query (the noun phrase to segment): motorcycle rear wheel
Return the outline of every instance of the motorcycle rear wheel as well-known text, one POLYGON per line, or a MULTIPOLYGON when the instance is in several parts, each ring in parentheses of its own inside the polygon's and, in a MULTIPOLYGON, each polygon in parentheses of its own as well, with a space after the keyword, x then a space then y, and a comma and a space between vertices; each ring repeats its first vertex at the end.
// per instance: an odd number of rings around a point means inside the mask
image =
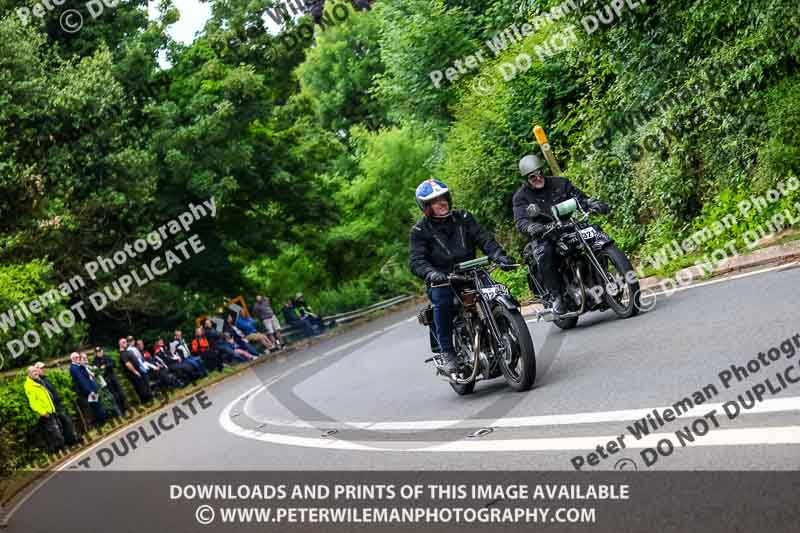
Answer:
POLYGON ((493 310, 494 317, 497 324, 499 333, 502 340, 507 343, 511 351, 511 365, 502 354, 496 354, 501 358, 500 365, 505 379, 509 386, 516 391, 527 391, 533 386, 536 375, 536 363, 534 346, 526 323, 519 310, 511 310, 502 305, 496 305, 493 310))

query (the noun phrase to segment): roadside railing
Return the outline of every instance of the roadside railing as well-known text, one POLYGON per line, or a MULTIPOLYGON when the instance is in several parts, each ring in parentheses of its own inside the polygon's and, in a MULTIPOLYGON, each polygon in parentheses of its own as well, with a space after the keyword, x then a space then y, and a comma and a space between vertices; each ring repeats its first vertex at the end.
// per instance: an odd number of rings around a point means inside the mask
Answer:
MULTIPOLYGON (((335 320, 337 325, 345 324, 358 319, 374 312, 392 307, 411 300, 415 297, 412 295, 401 295, 366 307, 351 311, 334 315, 322 317, 323 324, 327 324, 335 320)), ((298 339, 302 332, 300 328, 294 327, 285 327, 281 329, 281 335, 287 343, 298 339)))

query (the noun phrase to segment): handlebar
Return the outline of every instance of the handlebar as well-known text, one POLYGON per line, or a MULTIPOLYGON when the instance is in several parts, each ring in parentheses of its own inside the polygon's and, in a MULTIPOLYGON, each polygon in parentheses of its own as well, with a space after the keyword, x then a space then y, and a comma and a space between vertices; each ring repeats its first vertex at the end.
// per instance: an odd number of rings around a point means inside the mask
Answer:
MULTIPOLYGON (((472 280, 470 277, 463 274, 455 273, 448 274, 448 282, 436 285, 432 285, 429 287, 434 288, 449 287, 454 282, 466 283, 472 280)), ((523 264, 517 263, 506 265, 498 265, 497 263, 493 263, 485 269, 488 274, 498 268, 518 268, 524 266, 523 264)))

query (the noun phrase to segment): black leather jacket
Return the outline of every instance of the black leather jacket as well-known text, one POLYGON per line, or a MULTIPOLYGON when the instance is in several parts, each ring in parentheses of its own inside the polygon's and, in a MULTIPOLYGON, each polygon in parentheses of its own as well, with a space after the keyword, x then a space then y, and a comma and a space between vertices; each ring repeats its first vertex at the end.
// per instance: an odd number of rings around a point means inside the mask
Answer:
POLYGON ((430 271, 451 272, 455 264, 476 258, 475 250, 478 246, 487 256, 494 257, 505 253, 492 234, 481 226, 469 212, 457 210, 441 220, 430 217, 424 217, 413 226, 410 232, 410 267, 412 272, 423 280, 430 271))
POLYGON ((585 201, 589 199, 582 191, 573 185, 568 179, 561 177, 545 176, 545 186, 541 189, 533 189, 526 180, 513 196, 513 210, 516 229, 527 236, 527 229, 532 223, 536 222, 545 224, 552 221, 548 218, 541 215, 532 218, 527 215, 526 210, 529 204, 536 203, 543 212, 549 213, 552 206, 573 197, 577 198, 581 205, 585 205, 585 201))

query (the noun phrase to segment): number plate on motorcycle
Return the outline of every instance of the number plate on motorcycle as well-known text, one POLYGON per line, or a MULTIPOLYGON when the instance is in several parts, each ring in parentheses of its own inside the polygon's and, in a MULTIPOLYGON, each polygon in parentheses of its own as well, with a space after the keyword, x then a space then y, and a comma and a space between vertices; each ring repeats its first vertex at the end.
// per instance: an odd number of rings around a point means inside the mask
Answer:
POLYGON ((584 239, 588 239, 593 238, 597 236, 597 232, 596 231, 593 227, 589 227, 579 230, 579 232, 584 239))

